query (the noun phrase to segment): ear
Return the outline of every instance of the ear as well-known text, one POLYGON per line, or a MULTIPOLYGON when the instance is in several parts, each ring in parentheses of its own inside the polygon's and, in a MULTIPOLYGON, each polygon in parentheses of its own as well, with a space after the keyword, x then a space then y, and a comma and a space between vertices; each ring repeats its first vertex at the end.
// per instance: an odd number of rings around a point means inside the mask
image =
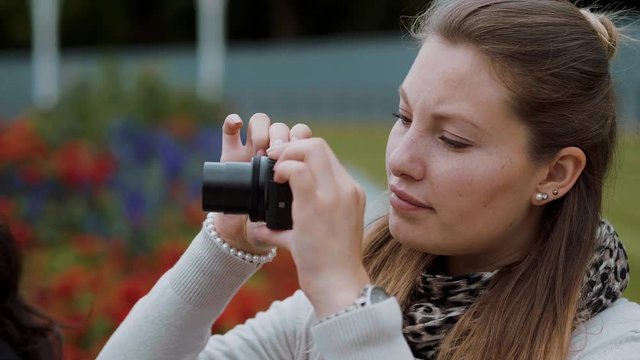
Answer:
POLYGON ((559 198, 565 195, 572 188, 584 169, 587 160, 585 154, 580 148, 574 147, 565 147, 554 158, 551 162, 547 163, 543 172, 542 179, 537 185, 536 192, 532 197, 532 202, 536 205, 542 205, 559 198), (535 195, 543 193, 542 197, 535 195), (548 195, 545 198, 544 194, 548 195))

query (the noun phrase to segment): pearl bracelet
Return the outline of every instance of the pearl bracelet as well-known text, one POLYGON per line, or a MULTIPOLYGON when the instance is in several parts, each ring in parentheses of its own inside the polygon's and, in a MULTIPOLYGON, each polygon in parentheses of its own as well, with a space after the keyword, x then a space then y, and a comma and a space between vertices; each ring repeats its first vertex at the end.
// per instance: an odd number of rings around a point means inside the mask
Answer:
POLYGON ((204 225, 205 231, 210 238, 224 250, 232 255, 237 257, 245 261, 258 265, 270 262, 273 260, 276 255, 276 247, 271 248, 270 252, 266 255, 254 255, 232 247, 220 237, 216 231, 213 219, 214 215, 213 213, 208 213, 204 225))

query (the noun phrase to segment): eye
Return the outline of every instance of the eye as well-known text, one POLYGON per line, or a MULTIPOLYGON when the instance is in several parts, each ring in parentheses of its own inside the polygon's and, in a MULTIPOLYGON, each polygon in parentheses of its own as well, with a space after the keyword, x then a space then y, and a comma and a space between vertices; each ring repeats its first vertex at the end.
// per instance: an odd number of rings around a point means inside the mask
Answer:
POLYGON ((413 121, 409 118, 401 114, 397 113, 392 113, 392 115, 396 118, 401 121, 402 125, 406 127, 409 127, 412 122, 413 121))
POLYGON ((469 147, 472 145, 470 145, 447 137, 443 135, 438 138, 446 145, 446 146, 455 150, 461 150, 469 147))

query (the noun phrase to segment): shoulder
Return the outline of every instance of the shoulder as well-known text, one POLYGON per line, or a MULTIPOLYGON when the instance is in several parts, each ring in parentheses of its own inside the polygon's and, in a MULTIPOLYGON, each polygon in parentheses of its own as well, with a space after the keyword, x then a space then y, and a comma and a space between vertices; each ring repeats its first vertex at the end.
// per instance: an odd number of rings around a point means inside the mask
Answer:
POLYGON ((608 359, 625 359, 637 356, 640 351, 640 305, 624 298, 620 298, 607 308, 583 324, 573 332, 570 359, 608 359))

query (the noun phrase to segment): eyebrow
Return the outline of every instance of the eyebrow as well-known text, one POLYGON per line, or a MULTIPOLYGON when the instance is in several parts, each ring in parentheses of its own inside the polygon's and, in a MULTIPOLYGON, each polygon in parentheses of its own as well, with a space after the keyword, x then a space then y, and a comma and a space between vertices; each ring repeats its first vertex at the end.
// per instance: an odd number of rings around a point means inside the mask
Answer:
MULTIPOLYGON (((433 112, 431 115, 433 118, 441 120, 458 120, 471 126, 478 130, 482 131, 482 129, 475 123, 465 116, 461 114, 457 113, 443 112, 433 112)), ((404 101, 411 108, 409 103, 407 94, 402 85, 400 85, 398 91, 400 96, 404 101)))

